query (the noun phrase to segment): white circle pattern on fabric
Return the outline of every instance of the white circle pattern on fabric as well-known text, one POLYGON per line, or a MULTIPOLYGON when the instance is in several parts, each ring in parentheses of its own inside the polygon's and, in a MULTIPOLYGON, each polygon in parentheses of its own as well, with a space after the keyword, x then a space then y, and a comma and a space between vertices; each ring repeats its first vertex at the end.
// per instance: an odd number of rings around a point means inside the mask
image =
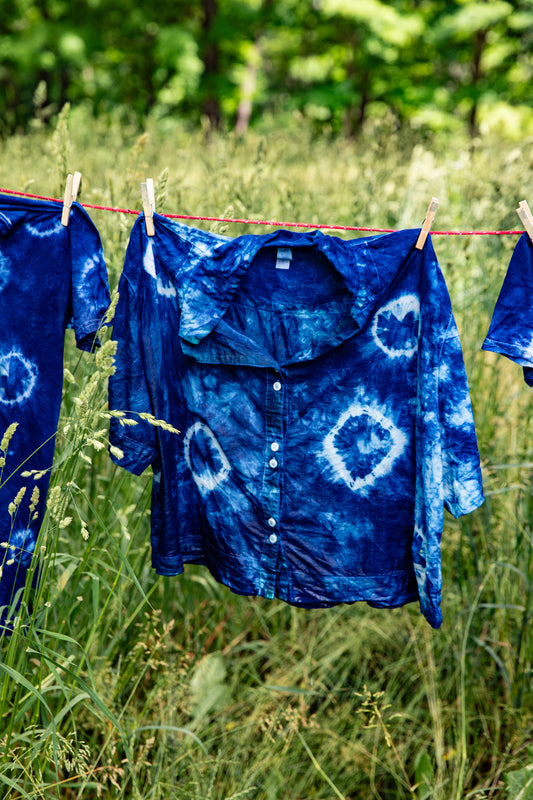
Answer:
POLYGON ((410 357, 416 352, 418 344, 418 323, 420 315, 420 305, 418 297, 412 294, 406 294, 389 302, 377 311, 373 319, 371 329, 373 338, 376 345, 391 358, 410 357))
POLYGON ((0 356, 0 403, 4 405, 15 405, 25 401, 32 395, 36 384, 38 371, 36 365, 26 358, 19 352, 12 350, 8 354, 0 356))
POLYGON ((66 230, 65 226, 63 226, 60 219, 53 225, 51 225, 47 222, 45 227, 41 229, 29 223, 24 226, 26 231, 32 236, 39 238, 47 238, 66 230))
POLYGON ((184 456, 193 478, 200 492, 205 495, 220 486, 227 478, 231 470, 231 466, 220 444, 211 429, 204 423, 197 420, 187 431, 184 437, 184 456), (199 452, 206 449, 211 463, 207 463, 201 471, 193 465, 191 450, 195 444, 199 452), (213 468, 218 465, 218 469, 213 468))
POLYGON ((372 485, 380 478, 390 473, 394 463, 404 450, 408 440, 407 435, 396 426, 379 407, 355 402, 343 413, 323 441, 323 453, 333 470, 334 480, 343 481, 353 492, 372 485), (343 429, 353 421, 357 424, 349 447, 341 442, 343 429), (362 471, 366 466, 367 472, 362 471))

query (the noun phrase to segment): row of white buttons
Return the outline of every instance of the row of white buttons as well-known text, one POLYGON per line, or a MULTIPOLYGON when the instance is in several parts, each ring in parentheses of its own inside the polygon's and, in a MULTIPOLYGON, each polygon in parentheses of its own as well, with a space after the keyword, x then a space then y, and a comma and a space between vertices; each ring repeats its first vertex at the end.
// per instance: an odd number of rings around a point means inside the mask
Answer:
MULTIPOLYGON (((282 389, 282 385, 280 381, 275 381, 272 387, 274 391, 278 392, 282 389)), ((273 457, 269 462, 270 468, 276 468, 278 465, 278 461, 273 457)), ((276 453, 279 449, 279 443, 275 442, 271 442, 271 450, 276 453)), ((274 545, 277 541, 277 535, 273 533, 269 536, 269 542, 274 545)), ((269 527, 276 527, 276 520, 272 517, 267 520, 269 527)))

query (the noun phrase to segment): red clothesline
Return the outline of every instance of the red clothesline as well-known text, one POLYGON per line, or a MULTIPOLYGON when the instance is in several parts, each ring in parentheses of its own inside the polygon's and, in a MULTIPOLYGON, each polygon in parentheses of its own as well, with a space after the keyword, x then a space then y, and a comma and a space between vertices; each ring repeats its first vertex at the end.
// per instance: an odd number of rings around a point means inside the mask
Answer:
MULTIPOLYGON (((272 226, 286 228, 304 228, 385 233, 393 232, 397 229, 371 227, 349 226, 280 221, 269 221, 253 219, 226 218, 209 216, 172 214, 161 214, 167 218, 194 221, 205 221, 272 226)), ((447 231, 431 230, 432 235, 466 236, 483 235, 521 235, 524 230, 491 230, 447 231)), ((134 215, 139 215, 142 211, 84 203, 79 203, 85 208, 134 215)), ((42 200, 63 203, 63 199, 47 197, 8 189, 0 188, 0 193, 8 194, 42 200)))

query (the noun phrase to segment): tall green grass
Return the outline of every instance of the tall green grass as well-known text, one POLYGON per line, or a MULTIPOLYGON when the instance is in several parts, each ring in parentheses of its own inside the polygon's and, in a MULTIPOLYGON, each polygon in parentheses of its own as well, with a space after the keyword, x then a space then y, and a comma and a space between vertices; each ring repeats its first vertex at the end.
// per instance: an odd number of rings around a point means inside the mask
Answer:
MULTIPOLYGON (((475 413, 487 495, 483 508, 461 520, 446 519, 443 540, 444 626, 433 632, 415 606, 381 612, 360 604, 313 611, 296 610, 283 603, 235 596, 196 566, 178 578, 157 578, 150 566, 149 539, 150 476, 133 477, 110 462, 106 452, 107 423, 106 384, 112 365, 112 344, 106 342, 96 358, 77 353, 67 332, 65 386, 49 504, 38 542, 40 581, 33 591, 30 576, 11 636, 0 639, 0 796, 12 798, 73 798, 316 800, 505 798, 511 800, 533 798, 532 664, 533 550, 531 483, 533 460, 531 400, 518 367, 480 348, 516 237, 435 237, 434 242, 448 284, 461 336, 475 413)), ((314 139, 304 130, 281 131, 272 126, 240 140, 230 135, 209 136, 170 121, 141 135, 122 120, 90 120, 83 111, 63 112, 53 133, 45 130, 0 142, 1 186, 61 197, 67 170, 83 172, 81 202, 140 209, 139 181, 154 176, 160 211, 387 227, 418 227, 433 194, 441 199, 435 229, 520 228, 515 205, 530 193, 531 141, 519 149, 502 141, 414 142, 409 135, 376 128, 356 141, 314 139)), ((116 288, 133 217, 109 212, 90 211, 103 239, 112 288, 116 288)), ((233 236, 244 232, 243 225, 204 223, 233 236)))

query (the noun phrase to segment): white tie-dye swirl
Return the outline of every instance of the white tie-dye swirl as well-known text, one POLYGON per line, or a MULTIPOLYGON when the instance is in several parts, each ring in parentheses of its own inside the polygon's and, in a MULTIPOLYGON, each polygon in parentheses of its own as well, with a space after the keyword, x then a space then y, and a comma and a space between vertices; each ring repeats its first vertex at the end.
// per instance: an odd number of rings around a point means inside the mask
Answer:
POLYGON ((376 406, 354 402, 339 418, 337 422, 323 440, 322 454, 327 460, 333 471, 334 480, 343 482, 354 492, 373 485, 378 479, 390 473, 394 463, 404 450, 409 438, 385 414, 382 409, 376 406), (346 424, 353 419, 360 419, 365 418, 366 424, 359 438, 354 441, 352 449, 348 451, 344 448, 344 453, 336 439, 346 424), (369 453, 379 451, 383 446, 383 433, 387 434, 388 449, 381 458, 366 474, 354 476, 348 461, 353 460, 354 467, 358 465, 361 455, 365 456, 369 453))
POLYGON ((17 351, 13 350, 5 355, 0 356, 0 403, 4 405, 13 405, 18 404, 28 399, 33 393, 36 384, 38 371, 36 365, 30 361, 17 351))
POLYGON ((389 302, 377 311, 372 322, 372 336, 377 346, 391 358, 408 357, 413 356, 417 349, 418 323, 420 312, 420 306, 419 299, 413 294, 406 294, 389 302), (400 337, 402 346, 396 346, 391 342, 384 341, 384 334, 387 330, 391 334, 390 321, 401 331, 401 327, 411 313, 414 318, 414 324, 412 330, 406 329, 400 337))
POLYGON ((47 238, 67 229, 63 226, 60 219, 52 226, 47 225, 41 229, 36 227, 30 223, 26 223, 24 227, 27 232, 32 236, 39 238, 47 238))
POLYGON ((184 437, 184 456, 193 478, 201 494, 205 495, 214 490, 226 480, 231 470, 231 466, 220 444, 211 429, 204 423, 197 420, 187 431, 184 437), (200 471, 195 471, 191 456, 191 448, 195 443, 199 454, 207 449, 212 464, 206 463, 204 468, 200 471), (212 466, 218 463, 219 467, 216 471, 212 466))

